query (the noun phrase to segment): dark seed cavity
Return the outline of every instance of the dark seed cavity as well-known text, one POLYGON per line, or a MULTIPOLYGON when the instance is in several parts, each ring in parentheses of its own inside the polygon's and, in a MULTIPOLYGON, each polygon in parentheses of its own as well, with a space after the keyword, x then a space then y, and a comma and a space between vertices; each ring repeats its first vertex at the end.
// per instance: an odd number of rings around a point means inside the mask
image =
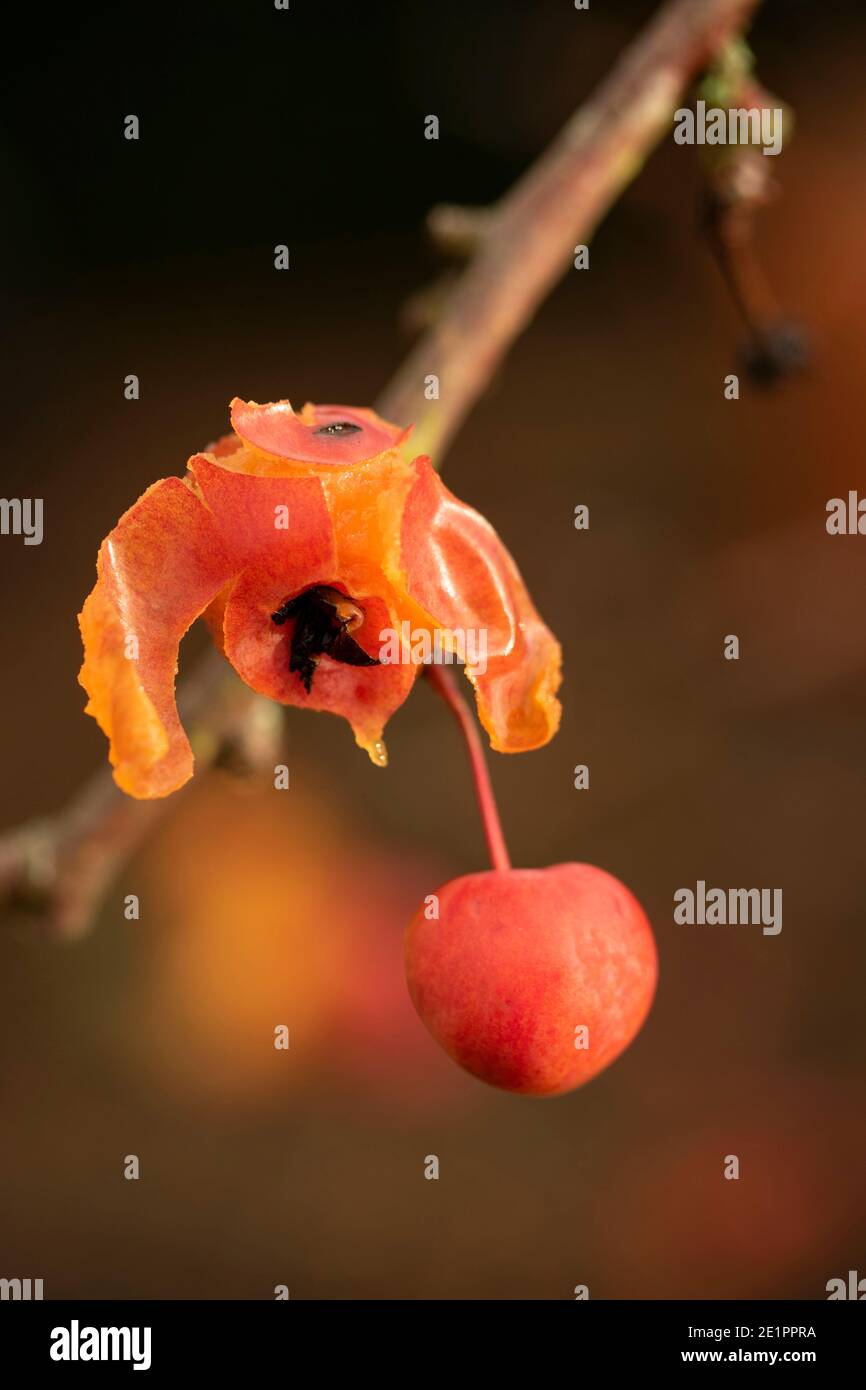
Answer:
POLYGON ((380 665, 379 661, 367 653, 349 633, 363 621, 363 611, 357 603, 342 592, 327 586, 316 586, 284 602, 270 617, 277 626, 293 618, 295 623, 291 638, 289 670, 298 673, 306 691, 310 693, 319 658, 324 654, 339 662, 359 667, 380 665))

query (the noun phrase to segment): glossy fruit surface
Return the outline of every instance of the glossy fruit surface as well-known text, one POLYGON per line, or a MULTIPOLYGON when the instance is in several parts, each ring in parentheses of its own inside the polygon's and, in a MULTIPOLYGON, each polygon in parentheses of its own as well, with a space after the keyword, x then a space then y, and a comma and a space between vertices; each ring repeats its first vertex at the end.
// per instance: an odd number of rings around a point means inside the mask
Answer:
POLYGON ((615 1059, 634 1039, 649 1011, 657 979, 657 954, 650 925, 639 903, 624 885, 603 870, 586 864, 567 863, 540 870, 488 871, 460 877, 438 891, 438 920, 429 904, 418 909, 406 932, 407 981, 416 1009, 433 1036, 460 1065, 480 1079, 507 1090, 540 1096, 560 1094, 585 1083, 615 1059))

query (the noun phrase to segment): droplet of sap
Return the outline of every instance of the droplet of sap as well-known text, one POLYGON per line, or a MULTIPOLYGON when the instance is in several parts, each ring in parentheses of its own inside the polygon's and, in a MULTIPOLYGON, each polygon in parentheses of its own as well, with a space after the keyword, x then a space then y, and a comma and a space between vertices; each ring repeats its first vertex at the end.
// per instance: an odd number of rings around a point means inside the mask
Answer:
POLYGON ((374 742, 368 749, 369 755, 371 759, 376 765, 384 767, 388 765, 388 758, 387 749, 384 740, 380 739, 374 742))

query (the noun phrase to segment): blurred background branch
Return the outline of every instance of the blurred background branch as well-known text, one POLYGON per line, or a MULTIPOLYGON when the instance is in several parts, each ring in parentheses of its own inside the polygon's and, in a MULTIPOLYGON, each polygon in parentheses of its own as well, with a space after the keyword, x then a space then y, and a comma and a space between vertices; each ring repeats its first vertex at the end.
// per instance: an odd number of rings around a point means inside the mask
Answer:
MULTIPOLYGON (((572 266, 574 246, 585 242, 670 127, 674 109, 691 82, 749 20, 760 0, 667 0, 589 100, 575 114, 549 148, 498 204, 490 209, 436 208, 430 215, 430 231, 443 248, 469 257, 469 263, 438 307, 436 317, 375 405, 380 414, 399 423, 416 422, 413 446, 440 459, 451 439, 550 289, 572 266), (425 386, 430 376, 438 377, 438 399, 428 400, 425 386)), ((24 916, 58 939, 73 939, 85 931, 112 875, 177 798, 139 803, 121 794, 104 767, 58 812, 0 835, 0 905, 7 916, 24 916)), ((279 744, 281 711, 243 686, 215 653, 181 687, 179 701, 200 771, 218 764, 272 767, 279 744)))

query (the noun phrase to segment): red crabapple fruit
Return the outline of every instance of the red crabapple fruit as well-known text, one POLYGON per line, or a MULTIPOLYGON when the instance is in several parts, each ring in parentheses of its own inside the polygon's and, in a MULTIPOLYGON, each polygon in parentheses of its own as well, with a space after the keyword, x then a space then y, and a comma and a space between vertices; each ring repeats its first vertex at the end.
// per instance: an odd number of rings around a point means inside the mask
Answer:
POLYGON ((562 1094, 592 1079, 633 1041, 649 1011, 657 980, 657 953, 649 923, 637 900, 622 883, 601 869, 586 864, 568 863, 539 870, 503 869, 469 874, 447 883, 438 891, 438 919, 429 904, 420 908, 406 929, 406 970, 411 999, 428 1030, 458 1064, 483 1081, 509 1091, 538 1096, 562 1094))

